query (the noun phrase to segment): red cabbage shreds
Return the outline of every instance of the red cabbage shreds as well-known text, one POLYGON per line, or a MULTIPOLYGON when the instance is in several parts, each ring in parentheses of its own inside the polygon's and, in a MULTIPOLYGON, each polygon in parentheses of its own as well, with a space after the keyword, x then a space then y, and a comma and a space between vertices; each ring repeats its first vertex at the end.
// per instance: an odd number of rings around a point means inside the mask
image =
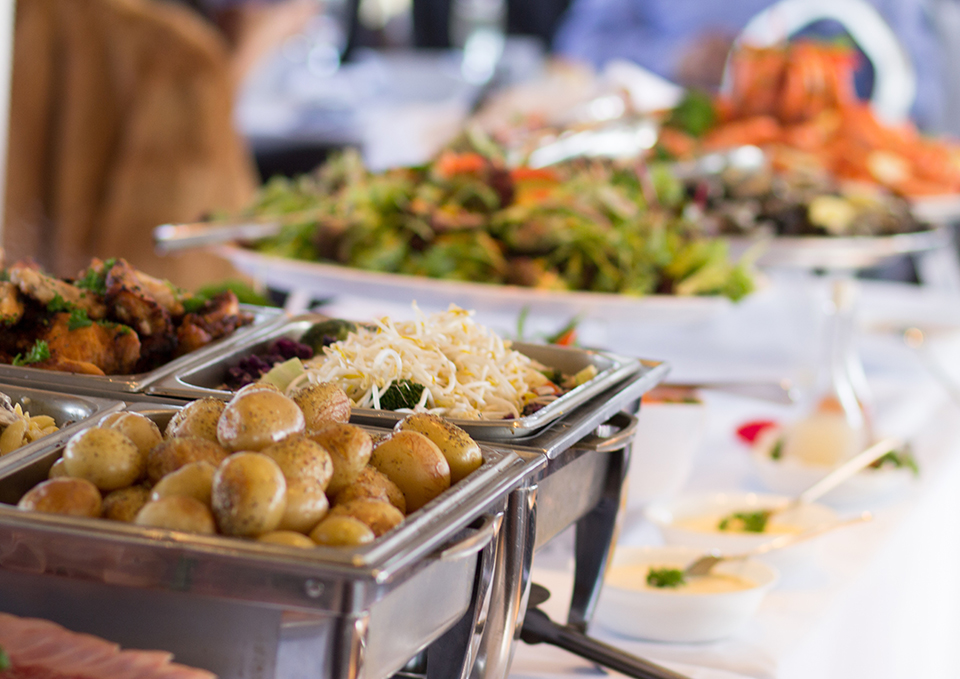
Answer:
POLYGON ((288 360, 296 357, 302 360, 306 360, 312 358, 314 354, 313 348, 307 345, 288 338, 278 338, 272 345, 272 349, 270 353, 278 353, 284 357, 283 360, 288 360))
POLYGON ((228 369, 225 384, 232 391, 257 381, 276 364, 295 358, 306 360, 312 358, 314 354, 313 349, 309 346, 288 338, 279 338, 268 345, 263 353, 242 358, 237 366, 228 369))
POLYGON ((238 365, 228 369, 225 382, 227 387, 232 390, 235 390, 252 383, 258 381, 263 374, 270 370, 273 364, 256 355, 252 355, 241 359, 238 365))

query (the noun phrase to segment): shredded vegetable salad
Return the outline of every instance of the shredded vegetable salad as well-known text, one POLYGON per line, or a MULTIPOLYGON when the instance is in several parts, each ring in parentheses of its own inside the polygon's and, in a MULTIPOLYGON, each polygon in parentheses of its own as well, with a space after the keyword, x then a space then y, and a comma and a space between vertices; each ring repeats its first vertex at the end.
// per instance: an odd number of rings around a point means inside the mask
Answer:
POLYGON ((361 327, 342 340, 325 347, 322 354, 305 363, 306 371, 287 386, 290 393, 306 383, 334 382, 342 387, 358 407, 381 409, 381 398, 395 382, 405 380, 425 386, 414 409, 458 419, 500 419, 521 417, 531 404, 544 405, 562 394, 562 389, 545 374, 549 369, 509 347, 511 343, 473 321, 472 313, 452 305, 448 311, 425 316, 414 304, 417 314, 415 321, 397 322, 384 318, 367 328, 361 327))

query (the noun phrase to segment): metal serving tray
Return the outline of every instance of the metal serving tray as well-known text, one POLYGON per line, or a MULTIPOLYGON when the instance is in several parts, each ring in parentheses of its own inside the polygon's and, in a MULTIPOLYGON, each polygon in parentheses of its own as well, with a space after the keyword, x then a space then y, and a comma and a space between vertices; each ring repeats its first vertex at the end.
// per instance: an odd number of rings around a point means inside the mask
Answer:
POLYGON ((879 236, 830 237, 826 236, 779 236, 766 238, 728 237, 732 256, 737 257, 756 244, 763 243, 763 249, 757 261, 757 266, 802 269, 855 270, 874 267, 893 257, 936 250, 949 246, 954 240, 949 226, 937 226, 928 230, 879 236))
MULTIPOLYGON (((565 347, 514 342, 513 348, 549 367, 559 369, 566 374, 573 374, 590 365, 596 366, 598 373, 594 378, 570 391, 532 415, 510 420, 451 420, 478 440, 499 441, 531 436, 579 407, 592 398, 644 370, 641 361, 604 352, 565 347)), ((298 339, 315 323, 328 317, 308 313, 262 330, 207 355, 161 380, 149 388, 149 393, 160 396, 195 399, 211 396, 227 400, 233 392, 218 389, 228 368, 238 364, 241 359, 262 350, 271 342, 282 337, 298 339)), ((353 408, 352 422, 391 428, 405 414, 365 408, 353 408)))
POLYGON ((15 405, 20 404, 22 408, 33 416, 43 415, 52 416, 60 430, 0 457, 0 470, 30 459, 46 450, 51 446, 60 446, 76 431, 83 427, 88 426, 102 416, 123 408, 125 404, 120 401, 61 393, 0 382, 0 391, 8 396, 15 405))
MULTIPOLYGON (((487 616, 495 552, 508 496, 542 465, 506 449, 483 446, 484 466, 412 515, 399 527, 366 546, 348 549, 322 548, 306 550, 220 536, 202 536, 112 522, 22 511, 0 504, 0 608, 17 614, 45 617, 83 631, 101 634, 122 644, 173 650, 179 661, 207 668, 225 677, 317 677, 379 679, 389 677, 450 628, 482 629, 487 616)), ((30 486, 43 479, 63 448, 52 444, 41 454, 0 471, 0 502, 15 502, 30 486)), ((153 418, 162 429, 177 408, 138 403, 131 407, 153 418)), ((455 663, 468 664, 473 658, 469 644, 453 654, 455 663)))
POLYGON ((177 358, 149 372, 129 375, 83 375, 29 367, 0 364, 0 381, 12 382, 72 393, 105 394, 115 394, 119 397, 126 393, 140 392, 169 374, 174 373, 193 362, 251 334, 281 323, 284 317, 281 309, 242 305, 240 309, 254 315, 253 323, 238 329, 229 335, 188 354, 177 358))

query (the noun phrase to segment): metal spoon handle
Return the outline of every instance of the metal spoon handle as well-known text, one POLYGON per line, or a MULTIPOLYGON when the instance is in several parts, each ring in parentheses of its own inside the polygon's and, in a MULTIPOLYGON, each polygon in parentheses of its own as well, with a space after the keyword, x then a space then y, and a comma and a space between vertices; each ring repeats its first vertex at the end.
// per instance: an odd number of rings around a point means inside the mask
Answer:
POLYGON ((723 557, 723 560, 739 560, 761 555, 807 540, 838 528, 872 520, 872 515, 868 512, 864 512, 856 517, 841 521, 821 525, 800 533, 794 533, 782 535, 747 552, 735 556, 723 557))
POLYGON ((803 492, 790 505, 796 506, 812 502, 819 498, 851 477, 887 453, 895 450, 902 445, 902 441, 892 438, 886 438, 872 445, 840 466, 803 492))

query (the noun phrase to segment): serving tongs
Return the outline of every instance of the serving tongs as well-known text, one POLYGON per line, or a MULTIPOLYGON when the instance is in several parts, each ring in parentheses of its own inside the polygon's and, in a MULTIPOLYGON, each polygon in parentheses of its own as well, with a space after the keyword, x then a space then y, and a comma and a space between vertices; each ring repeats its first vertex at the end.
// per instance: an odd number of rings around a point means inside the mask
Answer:
POLYGON ((279 216, 242 218, 220 221, 203 221, 199 222, 159 225, 153 231, 155 250, 161 255, 183 250, 201 248, 231 242, 253 241, 277 235, 285 225, 316 217, 312 212, 295 212, 279 216))
POLYGON ((590 661, 637 679, 690 679, 685 675, 679 674, 642 658, 628 653, 592 638, 575 627, 554 622, 538 606, 549 599, 551 593, 544 587, 534 583, 531 586, 528 606, 520 635, 521 640, 528 644, 546 643, 561 648, 590 661))

